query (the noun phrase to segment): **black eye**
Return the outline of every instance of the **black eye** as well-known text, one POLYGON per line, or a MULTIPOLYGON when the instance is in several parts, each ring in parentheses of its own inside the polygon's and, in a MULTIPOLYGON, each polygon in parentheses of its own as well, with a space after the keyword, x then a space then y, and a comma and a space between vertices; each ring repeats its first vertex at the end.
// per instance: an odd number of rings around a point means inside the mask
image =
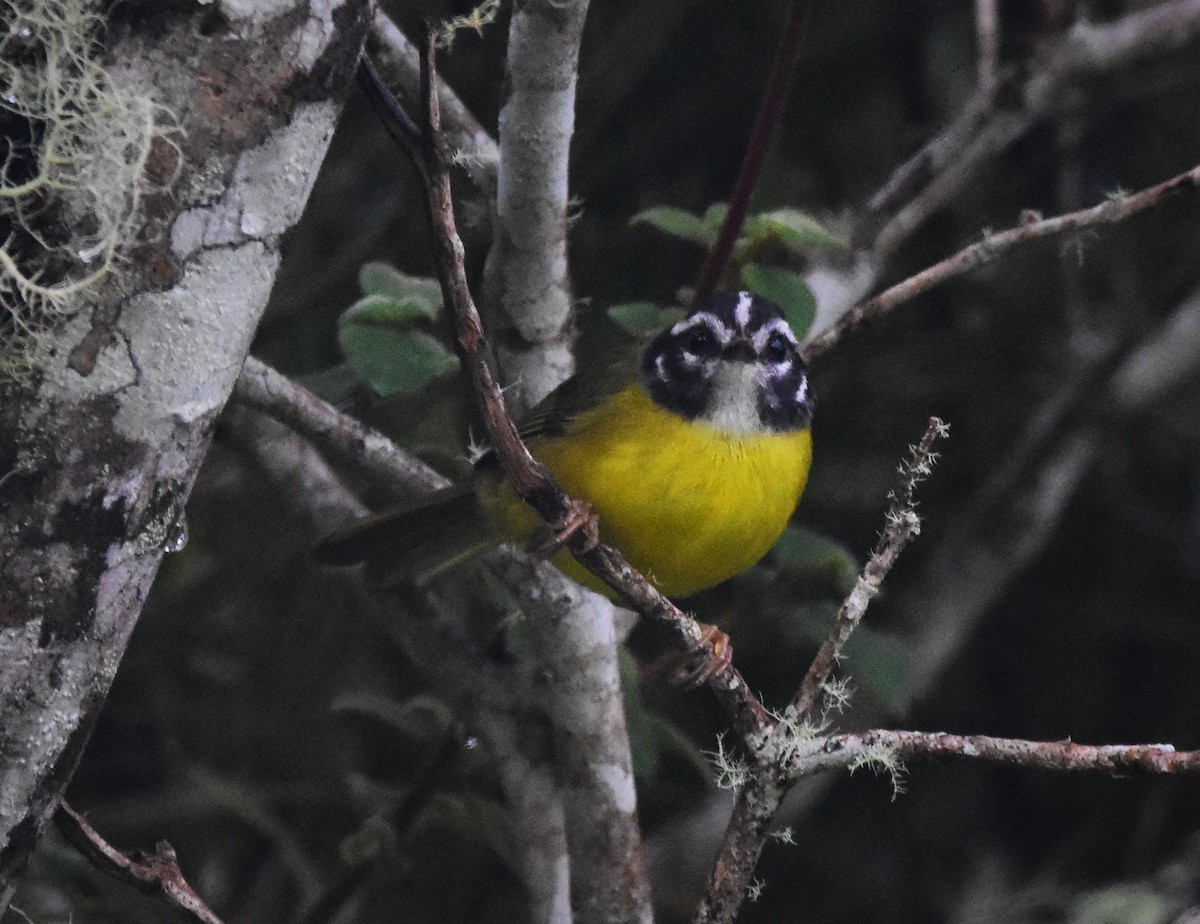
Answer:
POLYGON ((708 355, 717 351, 718 341, 710 327, 705 324, 701 324, 685 332, 682 344, 683 350, 698 356, 708 355))
POLYGON ((775 333, 769 339, 766 344, 762 354, 767 361, 774 363, 779 363, 785 360, 789 356, 791 345, 787 338, 781 334, 775 333))

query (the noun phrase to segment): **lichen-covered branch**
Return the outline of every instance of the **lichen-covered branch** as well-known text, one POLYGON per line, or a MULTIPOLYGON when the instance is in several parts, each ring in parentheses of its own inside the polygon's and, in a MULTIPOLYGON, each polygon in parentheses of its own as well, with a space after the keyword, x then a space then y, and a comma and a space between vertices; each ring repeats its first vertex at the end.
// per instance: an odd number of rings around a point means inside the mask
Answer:
POLYGON ((932 448, 935 440, 948 435, 948 426, 936 417, 930 419, 925 432, 902 469, 902 480, 886 517, 885 526, 869 559, 856 580, 855 585, 844 601, 826 638, 813 660, 795 697, 785 712, 785 720, 792 723, 808 721, 818 703, 822 689, 832 672, 848 639, 860 623, 872 599, 878 594, 884 580, 905 547, 920 532, 920 520, 915 509, 914 494, 917 483, 928 474, 936 457, 932 448))
POLYGON ((901 481, 893 495, 880 538, 791 703, 758 750, 747 755, 747 764, 734 766, 726 756, 726 775, 739 787, 731 818, 704 896, 693 920, 698 924, 731 924, 746 895, 774 818, 794 779, 788 773, 797 753, 808 753, 818 746, 811 715, 844 644, 859 623, 901 551, 920 530, 913 496, 917 483, 927 475, 935 458, 932 448, 936 439, 947 434, 945 423, 933 417, 901 472, 901 481))
MULTIPOLYGON (((557 727, 560 761, 576 782, 567 792, 568 842, 570 849, 574 903, 581 922, 650 922, 651 914, 639 828, 630 754, 623 710, 612 608, 597 597, 585 607, 581 592, 564 582, 555 613, 540 605, 541 617, 532 623, 545 669, 556 679, 549 689, 551 713, 557 727)), ((426 166, 435 255, 445 303, 453 312, 462 356, 500 461, 519 492, 558 530, 567 525, 573 508, 546 470, 529 453, 520 438, 484 356, 483 329, 466 281, 462 244, 455 227, 449 177, 449 161, 434 87, 434 52, 431 38, 422 73, 427 125, 426 166)), ((587 538, 577 534, 572 541, 582 548, 587 538)))
MULTIPOLYGON (((214 426, 244 360, 280 261, 280 237, 299 217, 319 167, 366 31, 366 3, 346 0, 313 14, 306 5, 240 18, 226 35, 203 36, 191 7, 153 7, 108 23, 106 51, 97 58, 115 90, 173 111, 180 131, 146 166, 158 176, 178 176, 170 193, 148 188, 122 247, 133 258, 122 262, 120 284, 91 290, 29 358, 35 376, 0 386, 0 443, 5 469, 0 475, 0 563, 0 914, 75 768, 163 555, 184 542, 183 508, 214 426)), ((78 108, 106 103, 102 94, 76 100, 78 108)))
POLYGON ((504 380, 518 389, 510 396, 516 414, 535 404, 573 372, 573 301, 567 258, 569 151, 573 132, 579 48, 588 6, 587 0, 527 0, 514 6, 510 25, 506 65, 506 98, 500 112, 498 130, 500 153, 493 246, 487 261, 486 302, 495 315, 494 351, 504 380))
POLYGON ((798 753, 785 769, 792 779, 832 769, 844 769, 871 765, 898 770, 898 762, 908 758, 957 758, 1063 772, 1095 772, 1118 776, 1137 774, 1162 775, 1200 774, 1200 751, 1178 751, 1170 744, 1113 745, 1081 745, 1068 740, 1048 742, 975 735, 958 735, 936 732, 873 730, 815 739, 808 753, 798 753))

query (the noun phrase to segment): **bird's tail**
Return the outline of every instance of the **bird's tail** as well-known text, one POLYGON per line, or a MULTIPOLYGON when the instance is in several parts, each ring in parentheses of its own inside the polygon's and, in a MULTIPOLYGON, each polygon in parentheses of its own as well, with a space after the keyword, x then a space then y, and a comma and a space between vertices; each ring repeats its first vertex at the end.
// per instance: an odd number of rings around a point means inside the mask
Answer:
POLYGON ((313 558, 326 564, 349 565, 366 562, 366 579, 375 587, 386 588, 408 583, 423 585, 445 571, 498 545, 503 538, 471 487, 456 486, 439 491, 415 506, 393 509, 365 517, 322 538, 313 549, 313 558))

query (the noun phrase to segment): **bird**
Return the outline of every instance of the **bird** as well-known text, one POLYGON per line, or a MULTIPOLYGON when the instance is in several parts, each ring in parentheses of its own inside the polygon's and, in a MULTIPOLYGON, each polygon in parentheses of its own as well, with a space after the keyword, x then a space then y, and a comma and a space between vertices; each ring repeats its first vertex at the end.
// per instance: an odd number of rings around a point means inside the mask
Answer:
MULTIPOLYGON (((518 425, 533 458, 543 463, 570 497, 584 501, 597 516, 599 539, 613 544, 665 596, 685 599, 755 565, 782 535, 804 491, 812 459, 811 423, 814 403, 798 339, 778 306, 760 295, 744 292, 718 292, 650 339, 636 359, 603 363, 572 376, 534 407, 518 425)), ((436 492, 416 504, 370 515, 323 538, 314 549, 316 560, 340 566, 366 561, 368 582, 380 587, 425 583, 450 568, 506 541, 545 548, 548 529, 506 482, 493 455, 483 454, 469 480, 436 492)), ((552 561, 567 575, 600 593, 612 593, 559 545, 552 561)))

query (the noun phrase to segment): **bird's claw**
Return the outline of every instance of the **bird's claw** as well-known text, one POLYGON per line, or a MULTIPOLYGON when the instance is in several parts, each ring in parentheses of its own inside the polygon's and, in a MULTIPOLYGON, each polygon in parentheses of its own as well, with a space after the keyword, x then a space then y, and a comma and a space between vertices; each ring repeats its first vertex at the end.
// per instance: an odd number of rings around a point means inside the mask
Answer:
POLYGON ((707 646, 711 652, 706 661, 698 666, 684 663, 679 666, 672 678, 674 684, 689 688, 699 687, 717 675, 732 667, 732 646, 728 635, 714 625, 699 623, 702 633, 700 643, 707 646))
POLYGON ((545 541, 533 549, 534 553, 544 558, 551 558, 561 551, 576 534, 581 533, 585 536, 585 543, 580 551, 590 551, 598 546, 600 541, 598 520, 590 505, 586 501, 571 498, 568 502, 568 511, 561 524, 555 528, 553 534, 545 541))

